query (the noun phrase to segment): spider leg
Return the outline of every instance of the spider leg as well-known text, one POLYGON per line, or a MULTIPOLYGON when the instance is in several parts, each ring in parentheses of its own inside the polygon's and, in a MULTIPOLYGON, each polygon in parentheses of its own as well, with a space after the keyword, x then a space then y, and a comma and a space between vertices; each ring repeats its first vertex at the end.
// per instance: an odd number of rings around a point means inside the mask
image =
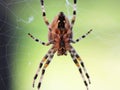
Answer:
POLYGON ((91 33, 92 29, 90 29, 87 33, 83 35, 74 41, 75 40, 70 39, 70 42, 73 43, 79 42, 80 40, 84 38, 89 34, 91 33))
POLYGON ((73 16, 71 22, 71 28, 72 30, 76 17, 76 6, 77 0, 74 0, 73 12, 73 16))
POLYGON ((45 23, 46 23, 47 26, 49 26, 49 23, 46 17, 46 14, 44 6, 44 0, 40 0, 41 4, 42 11, 43 15, 42 15, 45 23))
POLYGON ((28 34, 31 38, 37 42, 38 42, 43 45, 46 46, 47 46, 53 43, 53 41, 50 41, 46 43, 34 37, 32 34, 28 33, 28 34))
POLYGON ((54 49, 50 49, 49 56, 45 64, 44 65, 43 69, 42 70, 41 76, 38 84, 38 90, 40 90, 41 85, 43 77, 45 73, 45 71, 47 67, 50 63, 54 55, 55 51, 54 49))
POLYGON ((37 78, 41 68, 42 68, 43 64, 46 60, 48 58, 49 54, 50 51, 47 51, 49 52, 45 55, 40 63, 38 68, 34 77, 33 83, 33 87, 34 87, 35 81, 37 78))
POLYGON ((51 48, 48 52, 43 58, 39 65, 38 70, 37 70, 35 75, 34 78, 33 82, 33 86, 34 88, 35 81, 37 78, 41 68, 42 68, 42 67, 44 63, 47 59, 49 57, 50 57, 52 49, 51 48))
POLYGON ((72 47, 70 51, 69 49, 69 52, 71 56, 71 57, 78 68, 79 71, 81 75, 85 85, 87 89, 88 90, 88 85, 87 81, 86 81, 83 73, 79 63, 77 60, 77 59, 74 53, 75 51, 73 47, 72 47))
POLYGON ((90 85, 91 83, 90 78, 89 74, 88 74, 85 66, 83 61, 82 60, 73 47, 72 47, 71 51, 74 55, 76 59, 80 62, 81 65, 87 78, 89 82, 90 85))
POLYGON ((77 61, 78 59, 84 71, 87 78, 89 82, 90 85, 91 83, 90 78, 89 74, 88 74, 85 66, 84 63, 78 54, 76 52, 75 56, 77 59, 77 61))

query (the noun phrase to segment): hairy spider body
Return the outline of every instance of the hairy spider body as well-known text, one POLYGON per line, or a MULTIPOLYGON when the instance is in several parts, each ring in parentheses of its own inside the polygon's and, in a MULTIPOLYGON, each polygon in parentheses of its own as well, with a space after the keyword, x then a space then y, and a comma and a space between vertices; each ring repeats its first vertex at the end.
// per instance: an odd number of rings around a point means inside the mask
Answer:
POLYGON ((48 34, 49 40, 50 41, 54 41, 53 48, 54 46, 54 48, 58 53, 57 52, 58 57, 60 55, 67 55, 66 51, 70 50, 70 39, 72 39, 71 36, 72 36, 72 32, 70 28, 70 24, 68 19, 64 14, 63 12, 60 12, 54 19, 52 23, 50 24, 49 29, 52 31, 49 31, 49 36, 48 34))
POLYGON ((85 85, 87 89, 88 90, 88 84, 89 81, 89 85, 91 83, 90 80, 90 78, 87 72, 84 64, 82 60, 75 50, 72 46, 71 43, 75 43, 80 41, 81 39, 86 37, 92 30, 90 30, 85 34, 80 37, 74 41, 72 37, 73 37, 73 35, 72 31, 73 27, 76 17, 76 6, 77 0, 74 0, 73 15, 71 22, 68 19, 63 12, 60 12, 53 20, 51 24, 48 21, 46 17, 46 14, 44 6, 44 1, 42 0, 40 0, 42 9, 43 17, 44 21, 46 24, 49 30, 48 35, 48 41, 47 43, 43 42, 40 40, 36 38, 32 35, 29 32, 28 34, 29 36, 37 42, 38 42, 43 45, 47 46, 51 44, 52 44, 51 50, 50 48, 47 53, 43 58, 40 63, 37 71, 34 77, 33 83, 33 87, 34 87, 35 81, 37 78, 41 68, 42 68, 42 71, 40 79, 38 85, 38 90, 40 89, 43 77, 45 73, 47 67, 51 61, 55 53, 57 52, 58 57, 59 56, 63 55, 67 55, 67 52, 69 52, 73 61, 78 68, 79 71, 81 75, 85 85), (88 82, 87 83, 86 79, 87 78, 88 79, 88 82), (85 76, 84 76, 84 74, 85 74, 85 76), (83 68, 83 71, 82 70, 83 68), (86 77, 85 79, 85 77, 86 76, 86 77), (84 71, 84 73, 83 72, 84 71))

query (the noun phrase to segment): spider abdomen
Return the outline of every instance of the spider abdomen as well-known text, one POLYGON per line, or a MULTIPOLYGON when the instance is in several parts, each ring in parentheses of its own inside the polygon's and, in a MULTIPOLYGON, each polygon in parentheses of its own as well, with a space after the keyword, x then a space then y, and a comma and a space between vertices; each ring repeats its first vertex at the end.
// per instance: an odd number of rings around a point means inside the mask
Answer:
POLYGON ((67 52, 70 48, 70 35, 66 35, 69 34, 67 32, 63 34, 56 34, 55 39, 54 37, 54 42, 53 47, 56 49, 57 53, 58 56, 63 55, 67 55, 67 52))

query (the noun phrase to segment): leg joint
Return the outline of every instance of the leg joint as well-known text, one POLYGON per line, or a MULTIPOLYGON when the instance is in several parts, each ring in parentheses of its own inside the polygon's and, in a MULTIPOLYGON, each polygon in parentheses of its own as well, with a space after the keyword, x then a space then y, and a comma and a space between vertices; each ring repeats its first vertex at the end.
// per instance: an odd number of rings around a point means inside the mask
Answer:
POLYGON ((41 84, 41 82, 39 82, 38 86, 38 90, 40 88, 41 84))
POLYGON ((36 74, 34 78, 34 80, 37 78, 38 74, 36 74))
POLYGON ((42 70, 42 75, 44 75, 45 71, 45 69, 42 70))

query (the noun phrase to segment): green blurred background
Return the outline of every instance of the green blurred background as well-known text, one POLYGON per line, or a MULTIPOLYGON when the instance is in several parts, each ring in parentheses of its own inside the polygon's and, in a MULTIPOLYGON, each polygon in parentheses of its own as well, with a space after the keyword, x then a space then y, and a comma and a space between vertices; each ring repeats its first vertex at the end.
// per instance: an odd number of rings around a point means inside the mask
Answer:
MULTIPOLYGON (((83 60, 90 75, 92 84, 89 86, 90 90, 120 90, 120 53, 119 54, 120 48, 120 41, 119 43, 120 37, 120 0, 78 0, 77 5, 77 18, 74 27, 73 31, 74 35, 74 40, 88 31, 88 30, 93 29, 93 31, 89 36, 73 46, 79 54, 83 60)), ((42 18, 42 14, 39 0, 25 0, 20 2, 19 0, 14 0, 20 3, 13 3, 13 1, 9 1, 9 5, 8 6, 11 12, 8 12, 9 18, 14 28, 11 28, 12 35, 8 47, 12 48, 11 60, 10 65, 10 82, 11 80, 10 90, 33 90, 37 90, 37 85, 40 77, 36 80, 36 84, 35 89, 32 88, 32 83, 34 75, 43 56, 44 56, 51 46, 46 47, 39 44, 32 40, 27 34, 28 33, 32 34, 43 41, 47 42, 48 36, 48 31, 46 26, 42 18)), ((53 59, 46 71, 41 88, 41 90, 86 90, 86 87, 85 87, 81 77, 69 54, 66 56, 62 56, 58 57, 56 53, 53 59)), ((73 0, 69 0, 70 4, 66 4, 66 0, 44 0, 45 2, 46 13, 50 23, 54 17, 62 10, 68 17, 72 17, 72 9, 71 4, 73 4, 73 0)))

